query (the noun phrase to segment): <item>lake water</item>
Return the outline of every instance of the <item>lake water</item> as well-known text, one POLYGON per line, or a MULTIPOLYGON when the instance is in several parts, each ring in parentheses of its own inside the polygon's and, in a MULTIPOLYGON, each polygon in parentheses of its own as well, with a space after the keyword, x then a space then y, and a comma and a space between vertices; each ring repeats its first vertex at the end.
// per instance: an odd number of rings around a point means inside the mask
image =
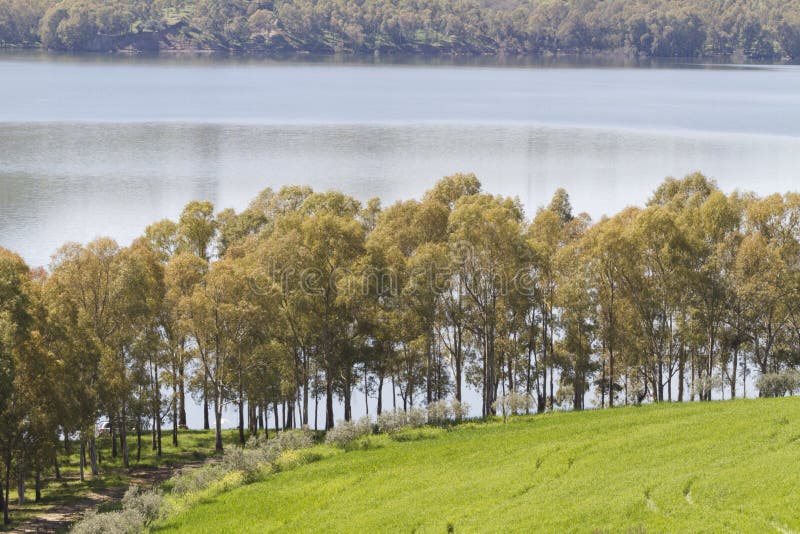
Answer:
POLYGON ((361 199, 379 195, 387 202, 420 195, 443 175, 459 171, 476 171, 488 191, 519 196, 531 212, 561 186, 568 188, 576 208, 596 217, 644 200, 663 177, 700 170, 714 177, 724 189, 745 188, 764 193, 796 188, 800 174, 800 68, 678 65, 655 68, 623 68, 534 63, 523 67, 336 64, 263 61, 147 60, 0 55, 0 245, 20 252, 30 263, 46 265, 52 252, 66 240, 85 241, 107 233, 125 244, 157 218, 176 216, 185 202, 197 198, 209 199, 219 207, 243 208, 260 189, 295 183, 309 184, 318 189, 338 188, 361 199))
POLYGON ((336 188, 362 199, 378 195, 386 202, 419 196, 442 176, 461 171, 475 171, 489 192, 519 196, 530 212, 547 201, 557 187, 567 187, 576 209, 597 217, 643 201, 666 175, 681 176, 698 169, 713 177, 726 191, 739 188, 765 193, 795 189, 800 185, 800 68, 789 66, 743 66, 672 64, 633 68, 572 62, 534 62, 500 66, 487 61, 464 65, 358 64, 270 61, 153 60, 0 55, 0 246, 16 250, 32 265, 47 265, 50 255, 66 240, 84 241, 107 234, 126 244, 157 218, 175 217, 190 199, 209 199, 220 208, 243 208, 261 188, 306 183, 317 189, 336 188))

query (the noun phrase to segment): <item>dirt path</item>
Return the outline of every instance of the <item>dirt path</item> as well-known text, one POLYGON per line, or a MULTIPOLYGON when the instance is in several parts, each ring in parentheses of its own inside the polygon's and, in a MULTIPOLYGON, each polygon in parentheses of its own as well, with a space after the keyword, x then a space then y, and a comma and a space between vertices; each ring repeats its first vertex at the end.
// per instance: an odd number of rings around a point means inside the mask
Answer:
MULTIPOLYGON (((20 525, 10 532, 18 533, 43 533, 66 532, 72 524, 81 518, 85 512, 107 502, 120 501, 128 487, 128 485, 92 492, 81 498, 65 504, 57 504, 48 508, 33 518, 20 525)), ((197 463, 191 462, 182 465, 153 468, 136 468, 129 471, 130 483, 145 488, 150 488, 168 479, 180 468, 186 466, 200 465, 201 461, 197 463)))

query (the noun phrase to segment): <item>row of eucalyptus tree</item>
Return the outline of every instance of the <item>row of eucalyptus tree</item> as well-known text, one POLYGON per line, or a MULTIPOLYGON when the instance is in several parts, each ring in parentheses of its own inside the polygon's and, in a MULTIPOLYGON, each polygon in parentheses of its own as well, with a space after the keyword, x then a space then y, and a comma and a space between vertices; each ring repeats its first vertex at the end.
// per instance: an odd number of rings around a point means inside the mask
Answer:
POLYGON ((0 469, 4 484, 3 508, 7 519, 10 483, 39 482, 43 472, 58 469, 56 448, 78 441, 83 479, 85 457, 92 474, 99 472, 95 424, 103 416, 111 422, 113 453, 126 465, 141 452, 144 436, 159 456, 165 424, 175 445, 186 422, 187 394, 202 402, 206 428, 215 427, 217 450, 222 450, 222 414, 227 404, 237 407, 240 441, 269 427, 334 426, 334 406, 341 401, 347 421, 353 417, 353 392, 360 391, 378 414, 387 409, 386 390, 395 410, 452 397, 460 401, 468 387, 481 394, 480 416, 493 415, 499 397, 517 393, 531 396, 536 411, 644 402, 701 400, 746 394, 748 375, 757 370, 761 395, 791 394, 797 383, 764 380, 792 370, 800 363, 800 194, 760 196, 736 192, 726 195, 701 174, 665 180, 643 208, 633 207, 594 223, 584 214, 575 215, 563 189, 528 220, 518 199, 487 194, 475 175, 459 174, 444 178, 422 197, 382 207, 376 198, 363 204, 344 194, 297 187, 263 191, 244 211, 215 211, 210 202, 189 202, 178 220, 156 222, 127 248, 103 237, 85 245, 69 243, 57 251, 48 270, 28 268, 20 257, 0 248, 0 469), (321 401, 324 423, 315 418, 321 401))

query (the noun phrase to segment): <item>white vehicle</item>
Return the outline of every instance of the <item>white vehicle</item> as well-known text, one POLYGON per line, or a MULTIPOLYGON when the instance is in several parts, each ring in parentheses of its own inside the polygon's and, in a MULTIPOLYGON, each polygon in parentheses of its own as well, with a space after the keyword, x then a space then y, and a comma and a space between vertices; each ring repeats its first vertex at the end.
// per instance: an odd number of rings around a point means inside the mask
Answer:
POLYGON ((102 435, 110 434, 112 427, 110 421, 102 421, 97 424, 96 434, 99 436, 104 436, 102 435))

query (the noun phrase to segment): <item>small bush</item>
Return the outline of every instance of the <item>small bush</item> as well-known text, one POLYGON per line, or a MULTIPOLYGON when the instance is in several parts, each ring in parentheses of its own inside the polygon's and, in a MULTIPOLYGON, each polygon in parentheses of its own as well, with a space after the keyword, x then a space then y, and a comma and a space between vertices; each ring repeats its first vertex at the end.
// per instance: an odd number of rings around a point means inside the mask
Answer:
POLYGON ((174 482, 172 491, 174 494, 181 495, 196 493, 205 489, 215 482, 222 479, 226 474, 230 472, 230 466, 222 463, 210 464, 197 468, 186 468, 182 469, 173 478, 174 482))
POLYGON ((311 432, 304 430, 291 430, 278 433, 277 437, 272 440, 268 440, 267 443, 273 444, 277 444, 281 451, 290 450, 294 450, 312 447, 314 442, 311 432))
POLYGON ((427 419, 427 414, 425 410, 420 408, 410 408, 406 413, 406 417, 407 425, 413 428, 422 426, 426 423, 427 419))
POLYGON ((372 433, 372 422, 368 416, 364 416, 356 422, 348 421, 339 421, 332 429, 328 430, 325 440, 326 444, 334 445, 345 448, 352 444, 356 440, 372 433))
POLYGON ((131 485, 123 497, 122 502, 122 506, 123 510, 133 510, 139 513, 143 518, 145 523, 149 523, 157 519, 163 515, 165 502, 163 494, 157 490, 143 490, 136 485, 131 485))
POLYGON ((386 411, 377 416, 377 423, 378 431, 389 434, 393 434, 403 428, 406 424, 406 417, 405 412, 394 410, 390 411, 386 411))
POLYGON ((468 403, 461 402, 455 399, 453 399, 451 403, 451 412, 456 421, 460 421, 468 417, 470 407, 468 403))
POLYGON ((88 512, 81 521, 77 522, 70 531, 75 534, 136 534, 140 532, 144 529, 145 523, 144 517, 135 510, 123 510, 118 512, 100 513, 93 511, 88 512))
POLYGON ((510 415, 514 415, 522 413, 527 413, 531 411, 534 405, 534 400, 532 395, 520 393, 515 391, 511 391, 505 395, 498 397, 493 404, 493 408, 503 416, 504 420, 510 415))
POLYGON ((70 532, 80 534, 133 534, 141 532, 149 524, 164 515, 164 497, 158 490, 141 490, 137 485, 132 485, 125 494, 122 500, 122 510, 106 513, 99 513, 92 511, 86 514, 83 519, 74 525, 70 532))
POLYGON ((794 369, 790 369, 783 372, 777 373, 768 373, 760 375, 756 383, 760 396, 765 397, 782 397, 788 394, 791 395, 796 391, 800 390, 800 372, 794 369))
POLYGON ((452 414, 452 409, 451 404, 444 400, 428 403, 427 409, 428 417, 428 423, 436 425, 444 425, 448 423, 452 414))
POLYGON ((241 471, 247 480, 253 480, 262 469, 263 466, 271 461, 270 456, 271 449, 265 448, 244 448, 234 447, 226 450, 222 462, 227 471, 241 471))

